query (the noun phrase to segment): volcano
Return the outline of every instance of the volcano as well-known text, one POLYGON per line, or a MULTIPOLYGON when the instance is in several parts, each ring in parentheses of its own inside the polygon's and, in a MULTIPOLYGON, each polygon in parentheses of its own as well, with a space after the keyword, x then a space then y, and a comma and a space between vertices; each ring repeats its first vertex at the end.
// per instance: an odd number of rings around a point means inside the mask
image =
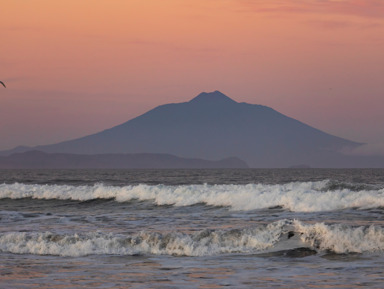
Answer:
POLYGON ((75 154, 142 153, 170 154, 186 158, 200 158, 210 160, 218 160, 230 157, 236 157, 242 159, 251 167, 259 168, 294 167, 360 167, 369 166, 371 158, 352 156, 341 153, 347 148, 355 148, 361 144, 332 135, 310 126, 293 118, 286 116, 267 106, 237 102, 219 91, 208 93, 204 92, 187 102, 166 104, 157 107, 131 120, 101 132, 76 139, 54 144, 14 150, 20 152, 33 149, 49 153, 64 153, 75 154))

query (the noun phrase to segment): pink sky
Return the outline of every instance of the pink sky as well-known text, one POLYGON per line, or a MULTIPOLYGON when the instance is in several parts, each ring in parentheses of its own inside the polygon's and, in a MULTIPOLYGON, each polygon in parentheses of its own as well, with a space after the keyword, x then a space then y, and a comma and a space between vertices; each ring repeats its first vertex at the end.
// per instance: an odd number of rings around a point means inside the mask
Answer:
POLYGON ((1 2, 0 21, 1 38, 0 49, 0 79, 6 83, 7 89, 0 87, 0 149, 8 149, 20 145, 49 144, 94 133, 124 122, 160 104, 188 101, 201 92, 219 90, 237 101, 267 105, 283 113, 329 133, 352 140, 375 144, 384 142, 384 0, 196 0, 69 0, 63 1, 37 0, 31 1, 13 0, 1 2))

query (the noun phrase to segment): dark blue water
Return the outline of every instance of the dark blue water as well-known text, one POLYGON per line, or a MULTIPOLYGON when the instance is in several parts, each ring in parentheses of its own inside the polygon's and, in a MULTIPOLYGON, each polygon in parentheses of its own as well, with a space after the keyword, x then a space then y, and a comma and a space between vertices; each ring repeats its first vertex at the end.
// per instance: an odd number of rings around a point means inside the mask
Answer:
POLYGON ((352 288, 357 287, 382 288, 384 257, 384 170, 376 169, 348 170, 307 169, 227 170, 0 170, 0 288, 83 288, 269 288, 352 288))

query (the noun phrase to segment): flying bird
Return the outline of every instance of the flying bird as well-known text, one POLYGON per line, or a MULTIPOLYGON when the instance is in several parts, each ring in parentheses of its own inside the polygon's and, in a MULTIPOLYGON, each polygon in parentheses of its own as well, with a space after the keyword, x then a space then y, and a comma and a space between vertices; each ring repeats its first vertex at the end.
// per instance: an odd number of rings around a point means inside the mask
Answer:
POLYGON ((6 88, 5 84, 1 81, 0 80, 0 84, 4 86, 6 88))

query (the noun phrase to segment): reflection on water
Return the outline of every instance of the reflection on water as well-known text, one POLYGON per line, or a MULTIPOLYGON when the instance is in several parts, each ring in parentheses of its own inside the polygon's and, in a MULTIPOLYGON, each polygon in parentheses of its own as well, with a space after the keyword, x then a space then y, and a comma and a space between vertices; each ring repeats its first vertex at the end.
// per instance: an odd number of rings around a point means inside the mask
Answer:
POLYGON ((56 258, 52 256, 39 256, 4 254, 0 270, 2 288, 148 288, 280 288, 358 288, 364 286, 368 288, 381 288, 384 281, 382 271, 384 260, 383 256, 369 256, 353 259, 345 259, 343 255, 334 255, 331 259, 327 255, 298 258, 282 257, 262 258, 254 256, 248 256, 238 255, 197 258, 164 256, 151 257, 139 256, 91 256, 79 258, 56 258))

